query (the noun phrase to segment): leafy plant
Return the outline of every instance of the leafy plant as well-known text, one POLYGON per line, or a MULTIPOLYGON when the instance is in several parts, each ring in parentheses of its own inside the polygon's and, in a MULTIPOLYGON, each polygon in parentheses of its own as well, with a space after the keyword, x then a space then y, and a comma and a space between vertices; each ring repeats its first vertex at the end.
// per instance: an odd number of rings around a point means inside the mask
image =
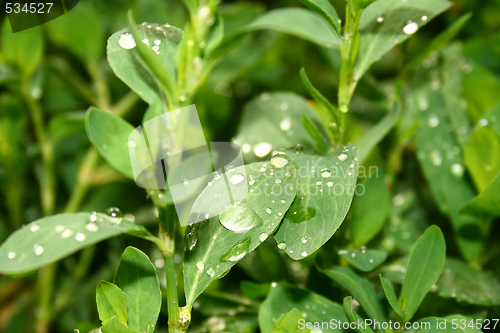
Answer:
POLYGON ((69 13, 40 27, 13 34, 4 22, 0 58, 0 164, 1 188, 5 201, 0 219, 0 277, 0 306, 8 311, 0 326, 8 332, 90 331, 107 333, 160 332, 250 332, 276 333, 350 331, 361 332, 438 332, 444 324, 450 331, 477 332, 496 327, 500 302, 499 247, 494 242, 499 212, 500 132, 496 91, 499 86, 497 53, 469 27, 479 24, 465 8, 486 12, 490 7, 464 1, 452 12, 449 0, 324 0, 278 1, 267 11, 257 2, 207 0, 83 2, 69 13), (147 122, 168 113, 171 123, 158 152, 148 140, 150 151, 159 156, 168 145, 180 151, 195 137, 187 119, 176 110, 195 104, 208 141, 235 139, 247 165, 229 165, 202 186, 201 194, 185 195, 195 203, 180 210, 168 184, 173 174, 185 178, 190 167, 202 169, 200 159, 180 164, 182 152, 163 159, 168 183, 144 190, 134 184, 138 175, 131 162, 131 134, 147 122), (229 192, 246 194, 221 211, 221 198, 229 192), (465 57, 479 60, 494 52, 496 63, 474 64, 465 57), (416 34, 421 28, 446 11, 436 24, 416 34), (180 223, 192 216, 202 221, 185 226, 180 223), (104 36, 114 30, 105 47, 104 36), (454 41, 461 32, 465 43, 454 41), (480 92, 478 82, 488 82, 480 92))

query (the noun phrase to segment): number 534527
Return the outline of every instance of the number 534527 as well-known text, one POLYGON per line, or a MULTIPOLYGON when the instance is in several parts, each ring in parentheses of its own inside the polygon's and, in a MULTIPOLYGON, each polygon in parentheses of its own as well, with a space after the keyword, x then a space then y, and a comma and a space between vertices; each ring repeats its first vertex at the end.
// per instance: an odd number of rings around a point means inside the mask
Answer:
POLYGON ((27 2, 24 5, 19 3, 6 3, 6 5, 5 9, 7 14, 14 13, 18 13, 22 12, 29 13, 36 13, 40 14, 49 13, 53 5, 53 3, 29 3, 29 6, 27 2))

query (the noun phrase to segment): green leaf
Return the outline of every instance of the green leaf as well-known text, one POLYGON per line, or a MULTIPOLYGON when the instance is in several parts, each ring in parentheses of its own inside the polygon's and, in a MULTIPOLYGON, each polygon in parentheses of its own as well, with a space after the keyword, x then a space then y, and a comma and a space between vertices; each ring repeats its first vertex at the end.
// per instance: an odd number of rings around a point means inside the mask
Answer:
POLYGON ((309 147, 314 147, 315 143, 301 124, 301 115, 304 114, 317 122, 317 117, 305 99, 295 94, 283 92, 284 93, 263 93, 258 97, 251 100, 244 108, 242 117, 235 140, 241 147, 246 161, 267 156, 274 150, 283 149, 293 147, 299 144, 309 147))
POLYGON ((275 231, 289 207, 295 197, 297 186, 293 163, 289 161, 287 165, 277 164, 272 159, 270 163, 255 163, 242 167, 237 167, 233 173, 226 174, 231 185, 225 182, 224 178, 211 181, 212 185, 205 188, 193 205, 192 214, 215 216, 205 221, 192 224, 186 228, 184 270, 184 282, 187 304, 191 306, 199 295, 208 287, 210 283, 221 276, 246 255, 262 243, 270 235, 275 231), (223 199, 228 197, 228 188, 237 204, 228 210, 223 199), (246 174, 245 178, 236 184, 231 180, 233 176, 246 174))
MULTIPOLYGON (((353 311, 353 300, 352 296, 348 296, 344 298, 343 303, 343 309, 350 323, 356 323, 355 328, 354 330, 359 333, 362 333, 373 332, 369 326, 357 325, 359 322, 360 317, 356 315, 353 311)), ((361 317, 361 322, 363 322, 362 318, 361 317)))
POLYGON ((340 35, 341 21, 335 9, 328 0, 298 0, 308 7, 323 17, 327 22, 331 24, 334 30, 340 35))
POLYGON ((354 273, 351 269, 344 267, 332 267, 327 269, 320 269, 320 271, 329 277, 334 280, 351 293, 354 298, 358 301, 369 317, 383 323, 385 319, 383 312, 372 285, 365 279, 354 273))
POLYGON ((409 0, 405 1, 397 0, 378 0, 368 7, 363 13, 360 22, 359 29, 361 36, 361 47, 354 71, 354 78, 357 82, 375 61, 377 61, 388 52, 396 45, 403 42, 411 36, 402 31, 411 21, 415 23, 420 27, 424 25, 451 6, 451 2, 444 0, 409 0), (377 21, 379 17, 383 19, 382 23, 377 21), (425 20, 421 19, 425 16, 425 20))
POLYGON ((385 224, 389 212, 390 200, 390 195, 389 190, 385 181, 383 175, 373 174, 360 185, 364 191, 354 197, 351 209, 351 218, 349 221, 349 226, 353 244, 357 246, 365 245, 379 233, 385 224))
POLYGON ((301 320, 304 321, 304 317, 300 311, 295 308, 289 312, 282 315, 275 323, 276 329, 271 332, 274 333, 298 333, 302 332, 311 333, 310 329, 302 329, 298 327, 298 324, 301 320))
MULTIPOLYGON (((440 50, 449 44, 462 29, 468 22, 472 16, 472 13, 466 13, 457 20, 450 26, 444 31, 432 39, 425 47, 420 50, 414 55, 411 58, 405 65, 406 68, 412 70, 422 63, 426 59, 433 53, 440 50)), ((460 68, 455 64, 454 68, 460 68)), ((452 56, 450 51, 450 56, 452 56)))
POLYGON ((368 157, 371 152, 377 145, 390 131, 394 126, 398 120, 400 115, 401 106, 399 102, 395 101, 390 113, 381 120, 364 136, 359 140, 357 144, 358 148, 358 155, 361 164, 368 157))
POLYGON ((256 299, 267 296, 268 293, 270 289, 270 284, 268 283, 263 283, 259 284, 247 281, 242 281, 240 287, 241 290, 243 294, 246 298, 252 299, 256 299))
POLYGON ((480 192, 484 191, 487 187, 500 171, 500 135, 490 126, 482 126, 475 129, 471 135, 467 144, 464 150, 464 155, 465 163, 477 187, 480 192))
POLYGON ((444 237, 438 226, 430 226, 420 238, 415 245, 412 251, 403 284, 400 302, 403 312, 405 321, 409 321, 415 313, 426 295, 437 281, 443 269, 445 260, 446 250, 446 245, 444 237))
POLYGON ((403 311, 399 302, 396 296, 392 282, 385 278, 380 275, 381 282, 384 290, 385 295, 388 301, 392 308, 395 312, 397 314, 402 318, 403 316, 403 311))
POLYGON ((307 9, 301 8, 280 8, 269 11, 258 17, 247 25, 240 29, 239 33, 268 29, 277 31, 301 38, 321 46, 325 46, 330 48, 334 47, 338 48, 340 45, 340 39, 334 29, 319 15, 307 9))
POLYGON ((104 49, 105 39, 103 23, 101 18, 93 13, 88 6, 78 6, 64 15, 44 24, 49 37, 56 45, 61 46, 67 49, 87 65, 92 64, 100 60, 104 53, 104 49))
POLYGON ((284 219, 274 237, 280 248, 284 250, 289 257, 296 260, 302 259, 310 255, 317 250, 332 237, 344 220, 349 209, 355 191, 358 169, 356 146, 348 145, 331 154, 323 155, 315 155, 297 150, 286 150, 287 159, 291 160, 298 168, 298 189, 297 196, 290 208, 285 215, 284 219))
POLYGON ((377 250, 368 250, 364 249, 360 250, 353 250, 349 249, 339 251, 339 255, 346 259, 350 263, 355 267, 362 271, 366 272, 371 271, 376 267, 383 263, 387 257, 387 253, 385 251, 377 250))
MULTIPOLYGON (((267 299, 263 302, 259 310, 259 327, 262 333, 271 333, 275 328, 275 322, 285 314, 296 308, 301 313, 306 315, 307 322, 330 322, 330 320, 345 322, 347 321, 342 306, 322 296, 306 290, 281 284, 273 284, 267 299)), ((339 328, 330 328, 328 329, 323 329, 323 332, 344 332, 339 328)), ((305 329, 305 320, 302 327, 300 321, 297 326, 302 330, 305 329)))
POLYGON ((116 316, 122 323, 127 324, 127 303, 125 295, 121 289, 115 285, 106 281, 100 281, 97 286, 96 293, 97 310, 98 308, 99 318, 104 326, 108 320, 116 316))
POLYGON ((473 215, 481 217, 491 217, 500 216, 500 196, 498 195, 500 188, 500 173, 493 180, 482 192, 471 201, 464 206, 460 211, 460 213, 473 215))
POLYGON ((442 275, 437 283, 439 296, 446 298, 453 298, 460 302, 482 306, 496 306, 500 305, 500 284, 493 274, 487 271, 482 271, 472 267, 458 260, 447 257, 442 275))
POLYGON ((121 118, 115 115, 91 106, 88 111, 86 117, 86 131, 90 141, 98 151, 101 156, 115 169, 130 179, 134 179, 129 153, 128 140, 130 134, 134 131, 134 127, 121 118))
MULTIPOLYGON (((156 101, 163 100, 163 89, 160 84, 139 54, 137 50, 136 43, 128 29, 124 29, 115 33, 108 39, 107 50, 107 59, 116 76, 126 84, 145 101, 149 104, 153 104, 156 101), (120 46, 120 39, 122 43, 126 48, 120 46)), ((179 44, 183 36, 183 32, 179 29, 169 25, 147 24, 138 25, 139 31, 148 42, 148 46, 155 50, 155 41, 160 41, 159 47, 155 53, 158 61, 171 79, 175 80, 176 74, 176 55, 179 44)))
POLYGON ((104 214, 76 213, 72 214, 59 214, 39 219, 14 232, 0 247, 0 274, 15 274, 27 272, 40 268, 50 263, 68 256, 79 250, 109 238, 134 230, 139 227, 134 223, 122 218, 114 218, 104 214))
POLYGON ((480 230, 480 221, 473 217, 460 214, 459 210, 474 198, 476 192, 464 176, 464 163, 462 159, 462 152, 453 135, 448 130, 448 123, 447 118, 443 112, 444 105, 440 92, 431 90, 431 70, 422 70, 417 73, 416 80, 410 84, 411 93, 408 97, 412 100, 408 106, 409 114, 422 121, 421 127, 416 134, 415 138, 419 163, 432 194, 441 212, 450 218, 457 244, 462 255, 468 261, 477 260, 483 248, 483 237, 480 230))
POLYGON ((135 248, 131 247, 127 247, 123 253, 114 278, 114 282, 125 294, 127 302, 128 314, 128 327, 141 332, 147 331, 149 327, 156 324, 161 306, 161 292, 155 266, 151 262, 146 254, 135 248))
POLYGON ((18 67, 23 75, 27 77, 33 74, 33 73, 40 64, 44 53, 44 42, 40 27, 35 27, 15 33, 12 32, 9 22, 9 20, 4 20, 1 35, 1 51, 6 60, 18 67))
POLYGON ((100 330, 104 333, 142 333, 128 327, 120 321, 117 317, 114 317, 108 321, 100 330))
MULTIPOLYGON (((300 72, 300 76, 303 84, 310 94, 323 109, 323 110, 327 112, 323 112, 320 118, 325 128, 329 128, 330 124, 334 123, 338 124, 338 112, 336 108, 313 86, 306 74, 306 73, 303 67, 300 72)), ((336 136, 328 132, 329 136, 332 142, 336 141, 336 136)))
POLYGON ((316 150, 321 153, 325 153, 327 151, 327 147, 323 136, 318 127, 309 117, 304 114, 301 117, 301 121, 303 125, 316 144, 316 150))

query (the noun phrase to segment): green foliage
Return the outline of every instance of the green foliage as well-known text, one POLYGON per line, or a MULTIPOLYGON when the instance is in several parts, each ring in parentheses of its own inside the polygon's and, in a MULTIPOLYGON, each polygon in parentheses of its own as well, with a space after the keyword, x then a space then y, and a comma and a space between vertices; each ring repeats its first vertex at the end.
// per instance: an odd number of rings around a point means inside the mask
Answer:
POLYGON ((500 212, 500 55, 498 25, 499 6, 486 2, 439 0, 361 0, 237 1, 83 0, 69 12, 35 28, 12 34, 8 20, 2 23, 0 49, 0 275, 0 331, 12 333, 81 332, 128 333, 243 332, 247 333, 354 332, 359 333, 480 332, 480 326, 498 317, 500 302, 500 248, 496 242, 500 212), (195 133, 187 118, 172 111, 161 138, 163 148, 151 149, 149 137, 134 132, 138 156, 129 156, 129 138, 135 129, 162 114, 195 104, 204 133, 195 133), (240 146, 246 165, 225 164, 211 180, 190 175, 212 172, 220 152, 211 151, 211 161, 192 150, 171 154, 196 140, 214 148, 213 142, 232 142, 240 146), (145 190, 135 185, 131 157, 143 163, 159 159, 167 169, 145 190), (365 320, 402 325, 390 328, 355 325, 365 320), (187 187, 182 197, 176 196, 172 186, 187 187), (407 323, 428 323, 430 327, 402 327, 407 323))

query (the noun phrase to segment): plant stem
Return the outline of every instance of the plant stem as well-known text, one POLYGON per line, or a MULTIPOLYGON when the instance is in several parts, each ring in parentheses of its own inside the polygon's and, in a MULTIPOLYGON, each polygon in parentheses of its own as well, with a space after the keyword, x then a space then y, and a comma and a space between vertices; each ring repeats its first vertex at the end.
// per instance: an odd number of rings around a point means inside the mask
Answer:
POLYGON ((351 99, 356 85, 356 83, 353 79, 353 71, 355 62, 359 51, 360 41, 360 36, 358 32, 359 21, 361 16, 362 11, 353 12, 352 0, 348 0, 346 8, 346 20, 344 28, 343 41, 341 48, 341 64, 339 78, 338 103, 339 103, 340 119, 339 129, 340 133, 340 144, 345 144, 345 137, 347 118, 347 114, 349 111, 351 99))
POLYGON ((179 333, 186 332, 180 320, 180 316, 178 300, 175 263, 174 261, 175 245, 175 231, 178 221, 174 205, 165 207, 158 207, 160 227, 160 237, 164 245, 163 256, 164 256, 166 273, 167 299, 168 321, 169 333, 179 333))

